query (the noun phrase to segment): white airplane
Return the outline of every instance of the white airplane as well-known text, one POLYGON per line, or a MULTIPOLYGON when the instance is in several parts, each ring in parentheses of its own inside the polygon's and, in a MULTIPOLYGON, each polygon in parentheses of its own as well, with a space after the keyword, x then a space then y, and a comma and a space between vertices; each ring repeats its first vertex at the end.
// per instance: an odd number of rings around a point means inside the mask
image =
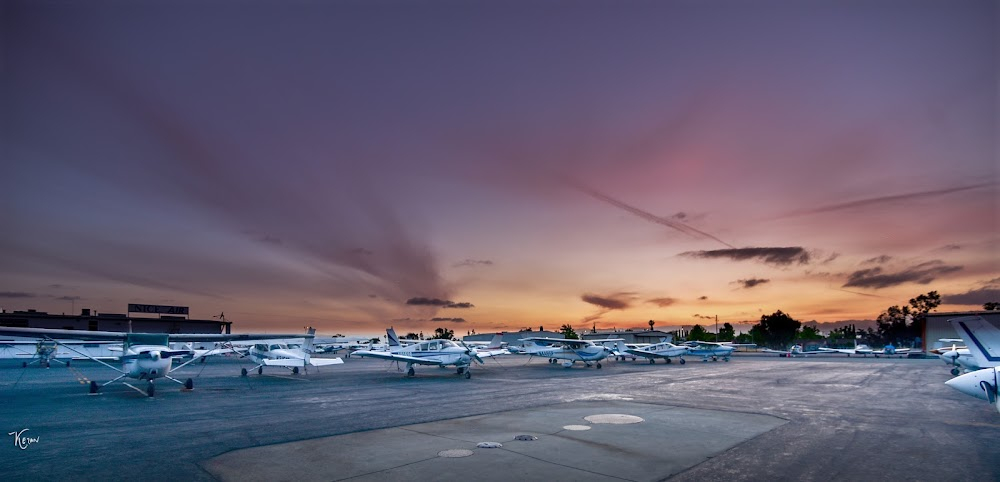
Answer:
MULTIPOLYGON (((254 367, 261 376, 264 366, 280 366, 290 369, 293 374, 298 374, 301 367, 305 369, 309 366, 317 367, 335 365, 344 363, 341 358, 315 358, 311 356, 313 338, 316 330, 310 327, 302 345, 291 343, 254 343, 246 354, 258 365, 254 367)), ((241 368, 241 376, 247 376, 247 368, 241 368)))
POLYGON ((353 352, 355 356, 379 358, 399 362, 405 362, 407 367, 406 377, 415 377, 414 364, 442 366, 456 366, 458 375, 464 375, 466 379, 471 378, 471 364, 473 360, 481 364, 483 363, 482 357, 491 355, 487 353, 478 353, 469 346, 460 346, 451 340, 437 339, 421 341, 412 345, 398 348, 394 351, 381 351, 361 350, 353 352))
POLYGON ((807 351, 803 349, 802 345, 796 344, 787 350, 762 349, 761 351, 765 353, 772 353, 776 354, 780 357, 786 357, 790 358, 795 357, 805 357, 809 355, 829 353, 828 351, 821 350, 811 350, 807 351))
POLYGON ((854 348, 844 349, 820 348, 821 351, 829 353, 838 353, 847 354, 849 358, 852 355, 861 355, 865 357, 872 355, 877 358, 880 356, 885 356, 890 357, 894 355, 902 356, 906 354, 911 350, 908 348, 897 348, 891 344, 886 345, 883 349, 876 350, 864 344, 860 344, 854 348))
POLYGON ((90 393, 97 393, 101 388, 124 378, 130 378, 149 381, 145 392, 124 381, 121 383, 150 397, 155 395, 154 379, 165 378, 182 385, 187 389, 193 389, 193 380, 189 377, 184 383, 169 375, 197 359, 190 349, 173 349, 169 345, 171 339, 178 342, 216 342, 226 341, 302 337, 294 334, 184 334, 134 333, 33 328, 20 328, 0 327, 0 335, 33 338, 40 341, 49 341, 116 371, 122 375, 100 385, 95 381, 90 381, 90 393), (122 364, 120 369, 113 366, 63 343, 61 339, 87 340, 122 341, 122 354, 119 358, 122 364), (191 360, 175 367, 172 366, 173 357, 192 356, 191 360))
POLYGON ((502 340, 503 336, 502 333, 496 333, 494 337, 488 342, 464 342, 468 345, 473 347, 479 355, 486 353, 490 356, 505 355, 510 354, 510 352, 505 348, 502 340))
POLYGON ((629 347, 622 341, 618 341, 616 345, 616 356, 624 357, 626 355, 630 355, 634 357, 643 357, 648 359, 650 364, 655 364, 657 358, 663 358, 668 365, 672 362, 671 357, 677 357, 680 364, 685 364, 686 362, 682 355, 689 354, 689 347, 665 342, 637 347, 629 347))
MULTIPOLYGON (((51 340, 8 339, 0 341, 0 358, 9 358, 22 359, 22 368, 36 364, 43 368, 49 368, 54 361, 69 367, 72 360, 86 358, 62 348, 51 340)), ((84 351, 89 352, 91 356, 98 354, 97 358, 108 359, 114 359, 114 356, 98 356, 102 353, 109 354, 116 346, 120 352, 120 344, 114 344, 107 342, 99 342, 76 340, 64 340, 63 345, 72 345, 84 351)))
POLYGON ((721 356, 725 362, 730 362, 731 353, 738 347, 730 342, 695 342, 689 348, 689 354, 697 356, 703 356, 702 361, 707 362, 710 357, 713 361, 717 361, 721 356))
POLYGON ((988 401, 992 405, 1000 412, 1000 404, 997 403, 998 397, 998 379, 1000 379, 1000 367, 990 367, 964 374, 951 379, 944 383, 949 386, 965 394, 988 401))
POLYGON ((600 362, 613 353, 611 348, 597 343, 600 342, 608 342, 625 341, 621 339, 591 340, 565 339, 538 337, 519 339, 524 346, 519 349, 509 349, 512 354, 547 357, 550 364, 555 364, 559 360, 566 360, 561 364, 567 368, 571 367, 578 361, 583 362, 586 367, 596 366, 597 370, 603 367, 600 362))

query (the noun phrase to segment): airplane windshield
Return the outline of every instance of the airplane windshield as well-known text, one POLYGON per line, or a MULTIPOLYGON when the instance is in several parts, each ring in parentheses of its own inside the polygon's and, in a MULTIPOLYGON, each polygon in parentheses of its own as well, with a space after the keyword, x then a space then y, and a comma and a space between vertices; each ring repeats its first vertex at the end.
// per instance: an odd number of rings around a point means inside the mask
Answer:
POLYGON ((297 344, 289 344, 286 346, 290 349, 299 349, 301 345, 297 344))
POLYGON ((269 346, 271 350, 281 349, 281 346, 278 344, 273 344, 269 346))

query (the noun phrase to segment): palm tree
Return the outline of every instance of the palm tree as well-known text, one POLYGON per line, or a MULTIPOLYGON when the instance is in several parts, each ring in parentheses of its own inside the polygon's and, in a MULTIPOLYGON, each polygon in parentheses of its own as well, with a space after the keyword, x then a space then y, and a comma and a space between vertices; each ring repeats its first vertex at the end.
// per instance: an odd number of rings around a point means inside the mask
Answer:
POLYGON ((655 323, 654 320, 649 320, 648 325, 649 323, 650 331, 652 331, 653 330, 654 324, 655 323))

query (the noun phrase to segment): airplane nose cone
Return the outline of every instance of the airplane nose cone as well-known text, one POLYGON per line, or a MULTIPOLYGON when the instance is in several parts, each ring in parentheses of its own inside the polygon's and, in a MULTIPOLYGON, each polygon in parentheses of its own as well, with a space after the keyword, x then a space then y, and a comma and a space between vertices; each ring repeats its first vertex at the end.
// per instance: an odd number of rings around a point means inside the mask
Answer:
POLYGON ((997 368, 989 368, 968 373, 954 378, 944 383, 949 386, 965 394, 984 400, 991 401, 982 382, 986 382, 994 390, 996 390, 997 376, 997 368))

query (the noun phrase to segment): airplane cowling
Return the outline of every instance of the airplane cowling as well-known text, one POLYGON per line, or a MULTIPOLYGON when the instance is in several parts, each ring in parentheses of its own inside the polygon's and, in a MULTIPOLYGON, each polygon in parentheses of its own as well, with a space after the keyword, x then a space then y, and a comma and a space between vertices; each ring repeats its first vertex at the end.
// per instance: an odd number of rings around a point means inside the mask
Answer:
POLYGON ((968 373, 954 378, 946 382, 947 385, 965 394, 987 401, 996 407, 1000 412, 1000 405, 997 404, 998 392, 998 371, 1000 371, 1000 367, 982 369, 968 373))

